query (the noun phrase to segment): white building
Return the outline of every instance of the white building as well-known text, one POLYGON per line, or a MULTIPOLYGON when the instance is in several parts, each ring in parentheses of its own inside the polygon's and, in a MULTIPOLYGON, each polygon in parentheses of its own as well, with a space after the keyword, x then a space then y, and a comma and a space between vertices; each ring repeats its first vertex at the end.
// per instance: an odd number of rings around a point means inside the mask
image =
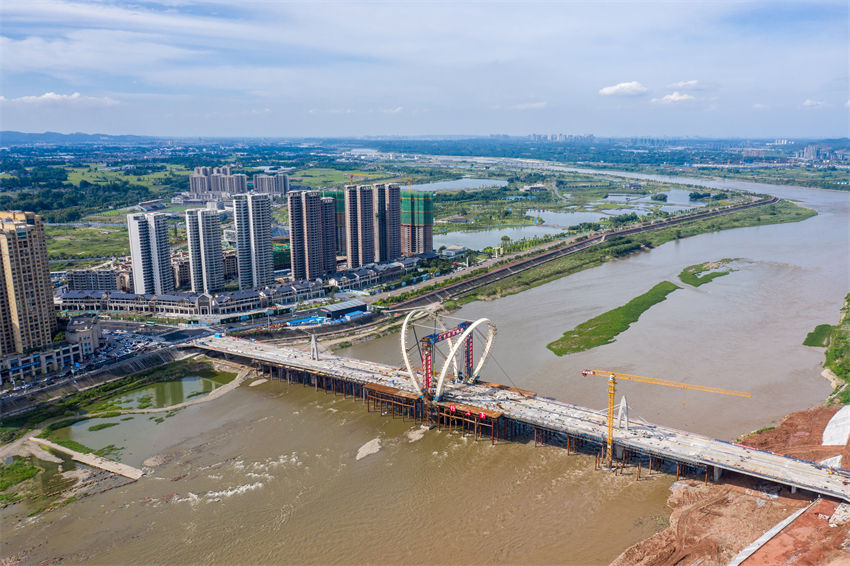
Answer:
POLYGON ((185 212, 189 255, 190 282, 193 293, 208 293, 223 290, 224 286, 224 264, 222 248, 222 235, 219 212, 211 209, 190 209, 185 212))
POLYGON ((137 213, 127 215, 134 287, 137 292, 161 294, 173 291, 175 287, 173 272, 170 260, 170 249, 167 222, 167 217, 162 213, 137 213))
POLYGON ((248 289, 267 286, 274 282, 271 230, 271 201, 269 195, 250 193, 235 195, 233 201, 239 281, 240 289, 248 289))
POLYGON ((264 174, 254 174, 253 179, 253 191, 259 193, 275 195, 285 195, 289 192, 290 184, 289 177, 287 174, 279 173, 273 176, 264 174))
POLYGON ((375 261, 375 240, 374 231, 375 225, 373 195, 373 188, 369 185, 358 186, 350 185, 345 187, 345 208, 346 230, 347 261, 349 270, 375 261))

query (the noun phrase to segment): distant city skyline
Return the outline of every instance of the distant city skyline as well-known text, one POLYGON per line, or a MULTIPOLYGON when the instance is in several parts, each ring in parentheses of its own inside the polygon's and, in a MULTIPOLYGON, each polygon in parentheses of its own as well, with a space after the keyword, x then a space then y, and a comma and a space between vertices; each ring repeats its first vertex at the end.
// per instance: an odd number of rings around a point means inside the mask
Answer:
POLYGON ((0 52, 4 61, 0 75, 0 129, 166 136, 270 137, 467 134, 593 133, 598 136, 804 137, 847 137, 850 99, 848 92, 848 3, 839 1, 806 2, 588 3, 291 3, 152 0, 144 3, 49 0, 7 0, 0 4, 0 52))

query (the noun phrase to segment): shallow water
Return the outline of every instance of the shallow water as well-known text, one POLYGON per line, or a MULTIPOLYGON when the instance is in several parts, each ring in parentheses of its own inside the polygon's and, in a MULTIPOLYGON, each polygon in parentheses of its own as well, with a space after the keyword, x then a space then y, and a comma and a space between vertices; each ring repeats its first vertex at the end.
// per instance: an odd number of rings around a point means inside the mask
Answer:
POLYGON ((513 241, 543 236, 563 232, 563 227, 545 225, 499 228, 462 232, 451 232, 439 235, 435 234, 432 239, 435 251, 442 246, 458 245, 471 249, 481 250, 489 246, 501 246, 501 238, 506 235, 513 241))
MULTIPOLYGON (((0 514, 4 524, 3 553, 27 551, 32 561, 62 557, 67 561, 101 564, 184 563, 311 563, 450 563, 607 564, 625 547, 655 532, 667 513, 665 503, 672 477, 659 474, 636 483, 634 477, 593 471, 593 457, 567 454, 564 449, 505 442, 495 446, 447 431, 421 431, 419 425, 366 412, 361 403, 274 380, 250 389, 242 388, 197 409, 197 413, 181 412, 152 431, 137 427, 136 431, 170 438, 169 447, 161 451, 167 462, 137 483, 82 500, 27 524, 7 509, 0 514)), ((120 426, 132 429, 138 425, 128 421, 120 426)))

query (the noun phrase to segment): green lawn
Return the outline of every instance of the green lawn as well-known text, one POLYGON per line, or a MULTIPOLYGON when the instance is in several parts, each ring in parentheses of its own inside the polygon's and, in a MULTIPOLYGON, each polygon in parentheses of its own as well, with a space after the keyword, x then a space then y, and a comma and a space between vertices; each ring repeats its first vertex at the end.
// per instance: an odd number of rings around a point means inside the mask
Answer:
POLYGON ((49 259, 65 259, 114 256, 129 255, 129 241, 127 228, 123 226, 105 226, 99 227, 73 226, 52 226, 48 225, 45 229, 48 254, 49 259))
POLYGON ((294 172, 290 177, 293 183, 306 185, 312 188, 331 187, 340 186, 349 184, 352 175, 355 184, 363 184, 375 182, 377 179, 387 178, 387 174, 381 172, 356 170, 348 171, 325 168, 311 168, 294 172))
POLYGON ((184 176, 188 177, 191 172, 182 165, 166 164, 166 170, 142 175, 136 175, 131 172, 122 170, 109 170, 92 164, 88 167, 68 168, 68 182, 78 186, 83 180, 94 184, 120 180, 152 187, 164 184, 171 175, 184 176))
MULTIPOLYGON (((126 215, 140 211, 134 207, 126 207, 117 209, 104 211, 96 213, 90 214, 82 218, 82 222, 103 223, 126 223, 126 215)), ((165 212, 181 214, 191 208, 199 208, 199 205, 169 205, 156 212, 165 212)), ((168 204, 168 199, 163 203, 168 204)))
POLYGON ((606 312, 580 324, 570 331, 565 332, 563 336, 547 345, 549 349, 559 356, 582 351, 613 342, 616 336, 628 329, 645 312, 654 305, 665 300, 668 295, 680 287, 668 281, 662 281, 647 292, 631 300, 624 305, 606 312))

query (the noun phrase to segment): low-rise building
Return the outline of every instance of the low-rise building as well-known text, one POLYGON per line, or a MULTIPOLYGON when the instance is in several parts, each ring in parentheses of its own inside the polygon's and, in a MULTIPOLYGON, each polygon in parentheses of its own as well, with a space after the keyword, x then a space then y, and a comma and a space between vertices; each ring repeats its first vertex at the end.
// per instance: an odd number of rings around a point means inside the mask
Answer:
POLYGON ((13 381, 18 382, 71 367, 83 361, 85 357, 79 344, 63 343, 58 343, 52 347, 36 352, 24 354, 16 354, 0 357, 0 385, 7 385, 13 381))
POLYGON ((92 354, 101 347, 102 330, 99 319, 95 314, 89 314, 76 316, 71 319, 65 332, 66 341, 72 344, 79 344, 83 356, 88 356, 92 354))
POLYGON ((347 315, 356 312, 366 312, 368 308, 365 302, 355 299, 333 304, 320 308, 319 311, 323 316, 333 320, 342 318, 347 315))
POLYGON ((446 248, 441 251, 440 254, 448 258, 453 258, 464 253, 468 251, 468 248, 461 246, 457 245, 453 245, 446 248))
POLYGON ((177 254, 173 254, 171 258, 171 264, 174 274, 175 288, 185 288, 189 286, 190 282, 190 264, 188 255, 185 251, 177 254))
POLYGON ((397 262, 371 264, 357 268, 335 273, 327 279, 327 283, 341 290, 361 289, 396 280, 404 276, 413 262, 397 262))
POLYGON ((268 287, 213 294, 184 292, 178 292, 159 295, 101 291, 69 291, 57 298, 57 302, 63 311, 103 312, 182 318, 196 318, 201 317, 213 321, 235 315, 248 314, 254 311, 262 311, 275 306, 292 305, 304 300, 323 297, 325 292, 321 282, 300 281, 286 284, 276 284, 268 287))

